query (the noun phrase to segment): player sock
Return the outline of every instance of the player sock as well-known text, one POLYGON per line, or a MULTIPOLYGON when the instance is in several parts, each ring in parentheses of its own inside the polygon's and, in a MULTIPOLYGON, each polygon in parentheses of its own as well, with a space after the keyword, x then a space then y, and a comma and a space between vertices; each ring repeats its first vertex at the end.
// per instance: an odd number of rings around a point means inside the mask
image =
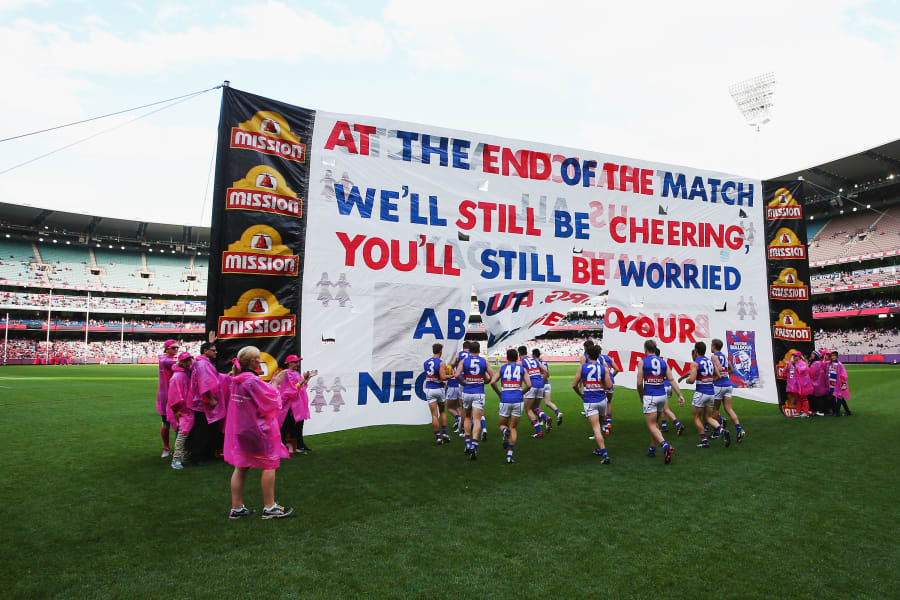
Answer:
POLYGON ((542 409, 537 409, 536 412, 537 415, 540 421, 547 421, 547 416, 542 409))
POLYGON ((601 455, 605 457, 608 455, 607 449, 604 447, 605 448, 601 448, 600 451, 601 455))
POLYGON ((440 431, 436 429, 435 431, 434 429, 434 434, 436 438, 436 439, 440 440, 441 438, 440 431))
POLYGON ((447 427, 448 426, 444 425, 442 426, 441 427, 441 431, 442 435, 447 435, 447 427))
POLYGON ((507 456, 512 458, 514 450, 514 446, 513 445, 509 445, 507 449, 507 456))
POLYGON ((669 445, 664 439, 661 443, 661 447, 664 451, 668 449, 669 447, 669 445))
POLYGON ((708 440, 707 435, 701 433, 700 438, 701 443, 705 443, 709 441, 708 440))
POLYGON ((742 427, 741 424, 735 424, 735 429, 736 427, 737 432, 741 432, 742 431, 742 427))
POLYGON ((504 438, 506 436, 509 431, 509 429, 508 428, 504 426, 505 427, 501 427, 501 434, 504 438))
POLYGON ((676 428, 680 428, 681 426, 680 420, 676 419, 674 420, 674 424, 676 428))
POLYGON ((486 419, 483 415, 481 418, 481 426, 483 432, 486 428, 486 419))
POLYGON ((477 450, 478 446, 478 441, 474 440, 471 442, 471 446, 473 450, 477 450))
POLYGON ((468 448, 472 447, 472 440, 470 435, 466 433, 465 440, 465 446, 468 450, 468 448))
POLYGON ((554 409, 553 409, 556 416, 558 416, 560 412, 558 408, 554 409))

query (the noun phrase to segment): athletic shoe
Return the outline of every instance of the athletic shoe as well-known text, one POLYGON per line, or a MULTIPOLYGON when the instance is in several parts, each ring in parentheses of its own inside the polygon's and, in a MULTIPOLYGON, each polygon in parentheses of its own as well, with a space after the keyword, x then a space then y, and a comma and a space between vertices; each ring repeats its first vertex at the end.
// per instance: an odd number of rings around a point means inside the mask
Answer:
POLYGON ((710 446, 708 442, 699 442, 696 447, 701 448, 710 448, 710 446))
POLYGON ((609 436, 611 433, 611 427, 606 425, 601 426, 601 431, 604 436, 609 436))
POLYGON ((512 464, 515 462, 512 456, 506 456, 506 464, 512 464))
POLYGON ((720 423, 723 428, 726 427, 728 421, 727 418, 721 417, 720 418, 720 423))
POLYGON ((610 459, 608 455, 606 455, 600 460, 601 464, 610 464, 610 459))
POLYGON ((473 447, 470 452, 469 455, 471 460, 476 460, 477 458, 477 448, 473 447))
POLYGON ((667 432, 668 428, 667 425, 661 425, 660 427, 660 431, 663 432, 667 432))
POLYGON ((563 421, 563 413, 561 412, 560 411, 557 415, 557 421, 556 425, 559 426, 561 426, 563 421))
POLYGON ((647 456, 652 458, 656 456, 655 453, 655 448, 650 448, 652 449, 649 449, 647 456))
POLYGON ((852 412, 848 410, 846 411, 845 412, 845 416, 852 416, 852 412))
POLYGON ((503 431, 502 436, 502 445, 504 449, 508 449, 509 443, 510 433, 508 429, 503 431))
POLYGON ((599 447, 595 447, 593 450, 593 454, 597 456, 601 456, 602 454, 602 452, 600 448, 599 447))
POLYGON ((446 434, 442 434, 442 440, 444 444, 448 444, 452 441, 451 440, 450 436, 446 434))
POLYGON ((466 434, 465 434, 464 430, 460 430, 459 437, 465 437, 466 434))
POLYGON ((464 453, 465 455, 469 455, 471 452, 472 448, 470 447, 466 447, 464 453))
POLYGON ((810 415, 806 413, 799 413, 797 416, 800 418, 809 418, 810 415))
POLYGON ((169 447, 165 447, 162 452, 161 457, 162 458, 168 458, 171 454, 170 448, 169 447))
POLYGON ((437 439, 436 437, 436 445, 443 445, 444 442, 442 438, 438 437, 437 439))
POLYGON ((488 436, 486 428, 481 431, 480 441, 486 441, 488 436))
POLYGON ((677 426, 676 435, 680 437, 683 433, 685 431, 685 427, 684 425, 679 425, 678 428, 677 426))
POLYGON ((171 468, 177 470, 182 470, 184 467, 181 459, 173 459, 171 463, 171 468))
POLYGON ((665 451, 665 464, 670 464, 672 459, 672 456, 674 452, 674 447, 670 446, 668 446, 665 451))
POLYGON ((539 432, 532 434, 531 438, 542 438, 544 437, 544 433, 542 432, 539 432))
POLYGON ((548 418, 543 422, 546 432, 548 433, 550 432, 552 428, 552 424, 551 420, 548 418))
POLYGON ((297 448, 295 451, 296 454, 304 455, 308 454, 308 450, 301 447, 302 448, 297 448))
POLYGON ((725 429, 723 431, 724 443, 724 445, 727 449, 731 444, 731 436, 729 430, 725 429))
POLYGON ((825 413, 820 411, 815 412, 816 416, 825 416, 825 413))
POLYGON ((304 453, 311 453, 313 450, 305 445, 300 448, 300 449, 304 451, 304 453))
POLYGON ((709 435, 709 439, 714 440, 719 438, 720 437, 718 431, 713 431, 713 433, 709 435))
POLYGON ((745 432, 743 429, 737 432, 737 442, 740 443, 742 442, 745 436, 745 432))
POLYGON ((246 517, 252 516, 257 511, 248 509, 243 506, 239 509, 231 509, 229 513, 229 519, 236 520, 246 517))
POLYGON ((460 430, 461 421, 456 421, 454 424, 453 428, 453 432, 457 434, 460 430))
POLYGON ((286 508, 283 506, 277 504, 270 509, 265 507, 262 512, 262 519, 284 518, 289 516, 293 513, 293 508, 286 508))
POLYGON ((587 437, 589 438, 587 439, 591 440, 595 440, 595 436, 593 435, 587 437))

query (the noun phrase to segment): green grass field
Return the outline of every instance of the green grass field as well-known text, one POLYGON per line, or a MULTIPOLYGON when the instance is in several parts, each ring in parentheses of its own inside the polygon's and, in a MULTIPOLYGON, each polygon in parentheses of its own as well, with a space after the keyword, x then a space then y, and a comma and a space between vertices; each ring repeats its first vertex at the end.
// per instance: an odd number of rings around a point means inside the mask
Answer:
MULTIPOLYGON (((888 366, 850 367, 852 418, 786 419, 773 406, 736 399, 735 406, 748 433, 746 441, 726 449, 714 440, 712 450, 697 449, 692 426, 684 438, 667 437, 677 448, 672 466, 646 456, 648 438, 634 391, 618 390, 612 436, 607 441, 613 464, 603 467, 591 453, 590 430, 570 385, 575 366, 553 368, 554 398, 566 414, 564 425, 542 440, 531 440, 524 425, 514 465, 505 465, 496 427, 496 398, 489 395, 490 438, 476 461, 467 461, 458 438, 448 447, 434 446, 429 426, 377 427, 310 437, 315 453, 282 462, 276 488, 278 501, 296 508, 296 517, 283 520, 228 520, 230 467, 223 463, 176 472, 160 457, 159 419, 155 412, 156 367, 6 367, 0 370, 0 474, 0 544, 2 597, 129 598, 284 598, 539 598, 896 598, 900 586, 897 496, 900 486, 897 464, 900 369, 888 366)), ((251 473, 245 498, 249 507, 260 509, 259 475, 251 473)), ((675 410, 688 425, 689 408, 675 410)))

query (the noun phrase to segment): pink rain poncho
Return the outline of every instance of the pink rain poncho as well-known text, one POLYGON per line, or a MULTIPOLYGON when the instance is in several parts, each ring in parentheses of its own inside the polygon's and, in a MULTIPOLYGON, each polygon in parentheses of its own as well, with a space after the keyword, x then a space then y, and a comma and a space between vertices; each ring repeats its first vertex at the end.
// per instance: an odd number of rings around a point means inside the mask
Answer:
POLYGON ((164 354, 158 355, 159 361, 159 376, 157 402, 157 411, 162 416, 167 416, 167 411, 166 409, 168 400, 168 385, 173 373, 172 368, 178 361, 174 358, 170 358, 164 354))
POLYGON ((826 363, 820 360, 817 360, 810 365, 809 366, 809 374, 813 387, 812 395, 817 396, 825 396, 827 393, 827 376, 825 368, 826 363))
POLYGON ((813 387, 808 372, 808 367, 802 359, 797 361, 793 361, 788 365, 787 374, 788 372, 786 391, 800 397, 805 397, 812 393, 813 387))
POLYGON ((278 389, 281 394, 283 404, 280 416, 280 424, 283 425, 289 410, 292 411, 295 422, 306 420, 310 418, 309 401, 306 391, 306 385, 298 386, 302 383, 303 379, 300 373, 291 369, 284 371, 278 384, 278 389))
POLYGON ((280 394, 274 387, 260 379, 256 374, 249 372, 242 372, 232 378, 231 389, 225 432, 224 457, 225 461, 237 467, 250 467, 264 469, 276 469, 280 464, 280 459, 289 457, 288 451, 281 442, 279 423, 281 404, 280 394))
POLYGON ((230 376, 220 374, 214 365, 207 357, 200 355, 193 361, 191 380, 191 408, 195 411, 202 411, 206 413, 207 422, 211 423, 223 419, 227 410, 228 388, 225 389, 226 394, 222 395, 222 379, 230 379, 230 376), (209 407, 205 395, 208 391, 215 399, 217 404, 213 407, 209 407))
POLYGON ((172 425, 177 426, 181 433, 187 434, 191 431, 194 421, 193 411, 189 408, 190 394, 190 372, 176 364, 172 368, 173 374, 168 384, 167 418, 172 425), (176 413, 182 413, 180 418, 176 417, 176 413))
POLYGON ((828 363, 828 368, 829 390, 835 398, 842 399, 849 399, 849 392, 847 372, 843 364, 839 361, 828 363))

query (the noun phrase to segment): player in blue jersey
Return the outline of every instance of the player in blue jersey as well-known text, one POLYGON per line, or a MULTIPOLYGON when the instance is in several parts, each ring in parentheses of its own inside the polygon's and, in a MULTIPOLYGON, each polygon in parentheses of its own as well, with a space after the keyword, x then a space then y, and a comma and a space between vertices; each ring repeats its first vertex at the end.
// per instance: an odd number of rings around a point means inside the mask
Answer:
POLYGON ((607 392, 607 399, 606 414, 602 426, 604 435, 608 436, 611 434, 612 420, 612 404, 615 387, 615 377, 619 371, 610 356, 602 353, 602 348, 599 344, 595 344, 601 351, 599 360, 603 361, 609 372, 612 386, 607 392))
POLYGON ((451 440, 447 434, 447 423, 445 407, 445 380, 449 378, 441 357, 443 346, 439 342, 432 345, 433 356, 424 362, 425 381, 424 389, 432 420, 432 427, 438 446, 447 443, 451 440))
POLYGON ((466 448, 466 454, 470 456, 472 460, 476 459, 482 425, 481 418, 483 416, 485 399, 484 384, 493 378, 493 371, 484 357, 480 356, 480 344, 472 340, 469 344, 469 356, 458 364, 454 375, 463 384, 461 397, 464 414, 464 425, 466 448))
MULTIPOLYGON (((463 411, 461 410, 460 399, 461 387, 459 382, 455 377, 451 376, 446 383, 447 387, 447 411, 454 416, 455 422, 452 430, 461 437, 465 435, 463 427, 463 411)), ((469 356, 468 347, 469 341, 464 341, 462 350, 450 361, 451 375, 452 375, 455 369, 463 360, 469 356)))
MULTIPOLYGON (((680 437, 685 430, 685 427, 670 408, 669 401, 673 394, 673 388, 668 378, 664 382, 664 386, 666 393, 666 402, 660 427, 660 431, 665 432, 667 429, 667 419, 671 420, 676 428, 676 435, 680 437)), ((660 357, 660 351, 658 347, 654 350, 656 357, 660 357)), ((671 375, 671 369, 669 371, 671 375)))
MULTIPOLYGON (((732 396, 733 388, 730 376, 730 362, 727 355, 722 352, 723 344, 722 339, 711 339, 712 354, 711 359, 719 369, 721 377, 714 382, 715 398, 713 417, 719 421, 719 409, 721 405, 734 423, 737 442, 742 442, 745 436, 745 432, 740 423, 739 419, 732 406, 732 396)), ((720 422, 723 427, 728 423, 723 417, 720 422)))
POLYGON ((545 405, 555 412, 556 419, 556 425, 561 426, 563 419, 563 413, 559 410, 558 406, 551 401, 551 383, 548 363, 541 358, 541 351, 537 348, 532 348, 532 357, 539 361, 543 366, 546 372, 546 377, 544 381, 544 390, 543 401, 545 405))
POLYGON ((524 368, 518 361, 519 356, 517 350, 509 349, 506 354, 507 362, 501 366, 491 379, 491 386, 498 395, 500 400, 498 421, 504 448, 507 452, 505 461, 509 464, 514 462, 513 456, 517 437, 517 427, 523 410, 524 398, 522 384, 526 393, 531 387, 530 380, 524 368), (502 389, 497 385, 499 380, 502 389))
POLYGON ((708 424, 713 428, 717 435, 723 437, 725 442, 725 447, 730 446, 730 432, 712 417, 715 396, 714 381, 721 378, 721 374, 711 359, 705 356, 706 350, 705 342, 697 341, 692 352, 692 363, 690 373, 679 378, 679 382, 686 379, 689 384, 696 383, 692 404, 692 411, 694 422, 700 437, 700 442, 696 447, 705 448, 710 448, 704 427, 704 423, 708 424))
POLYGON ((651 444, 648 455, 655 456, 656 445, 660 444, 664 452, 666 464, 670 464, 674 448, 668 444, 659 428, 658 422, 664 411, 667 399, 664 382, 668 381, 674 392, 677 392, 680 407, 684 405, 684 399, 680 390, 665 362, 656 355, 658 349, 654 340, 649 339, 644 342, 645 355, 637 370, 637 389, 638 395, 642 402, 645 421, 651 436, 651 444))
POLYGON ((583 399, 585 415, 588 419, 594 432, 595 447, 594 454, 602 457, 602 464, 609 464, 610 460, 604 442, 600 419, 602 414, 605 414, 607 398, 606 391, 612 387, 612 382, 605 364, 599 361, 600 351, 600 346, 592 346, 587 349, 587 359, 576 372, 572 387, 576 393, 583 399))
POLYGON ((549 432, 550 426, 549 420, 540 406, 543 396, 545 379, 547 372, 541 361, 529 356, 525 345, 518 347, 519 362, 525 370, 527 376, 530 380, 531 388, 525 394, 524 399, 526 413, 535 431, 532 437, 539 438, 544 437, 544 428, 549 432))

